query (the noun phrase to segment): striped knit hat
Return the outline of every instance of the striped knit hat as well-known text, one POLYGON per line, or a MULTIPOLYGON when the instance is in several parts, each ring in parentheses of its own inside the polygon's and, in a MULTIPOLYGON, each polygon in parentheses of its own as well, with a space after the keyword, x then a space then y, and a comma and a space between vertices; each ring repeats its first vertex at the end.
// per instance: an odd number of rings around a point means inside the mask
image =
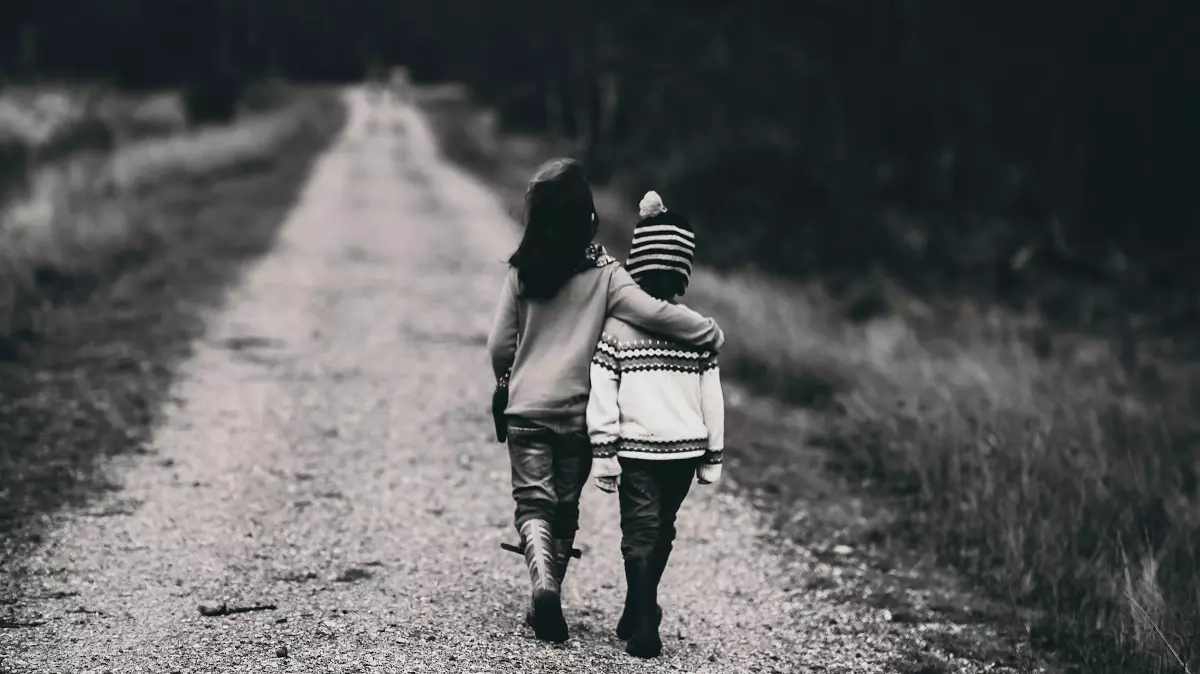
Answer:
POLYGON ((626 267, 630 274, 636 279, 643 273, 653 270, 676 271, 689 280, 695 249, 695 239, 692 227, 682 216, 667 211, 659 195, 651 190, 644 196, 639 205, 640 220, 636 225, 626 267))

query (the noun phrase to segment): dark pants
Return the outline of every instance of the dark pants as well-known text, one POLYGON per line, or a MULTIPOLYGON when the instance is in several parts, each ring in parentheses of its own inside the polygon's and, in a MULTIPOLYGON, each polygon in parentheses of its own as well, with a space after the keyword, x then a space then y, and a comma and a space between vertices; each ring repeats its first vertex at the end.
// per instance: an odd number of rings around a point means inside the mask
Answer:
POLYGON ((689 491, 700 459, 674 460, 641 460, 620 458, 622 473, 620 478, 619 491, 622 535, 621 551, 625 559, 646 558, 656 555, 669 555, 676 535, 675 521, 678 511, 689 491))
POLYGON ((585 420, 581 417, 563 420, 533 420, 510 416, 508 423, 508 443, 512 476, 512 494, 516 503, 515 522, 518 532, 523 523, 532 519, 542 519, 550 523, 554 538, 572 538, 578 528, 580 497, 591 469, 592 455, 585 420))

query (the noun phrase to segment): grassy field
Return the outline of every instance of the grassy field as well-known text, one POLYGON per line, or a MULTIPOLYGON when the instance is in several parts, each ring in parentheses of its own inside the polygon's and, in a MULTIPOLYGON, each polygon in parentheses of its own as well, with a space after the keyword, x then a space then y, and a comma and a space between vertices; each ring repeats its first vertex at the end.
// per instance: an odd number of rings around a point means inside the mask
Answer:
MULTIPOLYGON (((1200 372, 1195 364, 1159 359, 1147 344, 1131 355, 1107 340, 1051 331, 1040 318, 960 300, 948 310, 887 288, 872 300, 886 308, 880 317, 861 322, 845 318, 852 309, 831 299, 819 283, 795 284, 750 272, 720 274, 700 268, 684 301, 721 322, 729 336, 721 364, 739 382, 813 411, 811 443, 825 448, 827 460, 853 491, 873 493, 891 513, 856 534, 904 550, 922 551, 965 571, 1004 602, 1036 610, 1018 613, 1023 640, 1063 652, 1092 671, 1198 671, 1200 656, 1200 500, 1197 493, 1200 372)), ((522 187, 540 161, 559 151, 536 138, 498 134, 494 119, 449 88, 427 92, 424 99, 448 156, 481 173, 506 191, 517 218, 522 187)), ((813 489, 828 489, 801 450, 767 442, 739 443, 735 435, 730 453, 739 482, 772 496, 779 522, 795 521, 813 489)), ((606 245, 623 255, 639 196, 597 191, 606 245)))
MULTIPOLYGON (((109 151, 77 151, 58 160, 30 165, 21 187, 10 191, 0 219, 0 341, 30 329, 24 310, 42 304, 42 294, 69 285, 79 287, 98 282, 126 257, 144 253, 152 238, 174 233, 157 231, 158 224, 137 221, 135 205, 142 194, 158 186, 208 179, 223 171, 269 169, 280 146, 304 131, 310 111, 296 106, 247 116, 235 125, 187 132, 165 121, 173 118, 171 97, 154 97, 127 103, 111 96, 103 101, 116 110, 104 122, 114 130, 158 114, 163 132, 115 146, 109 151)), ((86 116, 83 105, 68 95, 51 92, 26 108, 39 111, 43 129, 31 128, 39 115, 29 114, 26 125, 10 124, 9 130, 26 129, 22 140, 31 148, 42 148, 86 116)))
POLYGON ((148 451, 144 446, 162 406, 168 403, 174 367, 203 332, 203 313, 220 302, 224 290, 247 261, 266 251, 307 178, 311 164, 341 128, 345 112, 335 91, 291 90, 288 103, 270 112, 246 114, 235 123, 131 142, 99 158, 74 157, 36 172, 29 188, 8 206, 0 223, 0 453, 0 567, 25 542, 36 540, 46 517, 64 504, 82 505, 108 483, 101 467, 107 457, 148 451))

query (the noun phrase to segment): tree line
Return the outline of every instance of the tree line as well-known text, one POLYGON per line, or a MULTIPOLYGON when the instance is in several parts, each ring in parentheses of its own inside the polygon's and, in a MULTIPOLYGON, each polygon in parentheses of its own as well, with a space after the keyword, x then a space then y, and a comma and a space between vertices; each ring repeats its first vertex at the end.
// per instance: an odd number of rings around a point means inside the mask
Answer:
POLYGON ((942 263, 947 280, 968 277, 1001 286, 1023 259, 1038 258, 1078 276, 1105 282, 1117 277, 1156 293, 1195 285, 1188 260, 1200 247, 1200 47, 1195 15, 1181 0, 960 2, 956 0, 748 0, 732 3, 667 0, 440 0, 9 0, 0 11, 0 72, 7 80, 43 77, 99 77, 132 88, 277 77, 312 80, 354 80, 391 65, 406 64, 418 80, 463 80, 512 127, 541 131, 573 142, 599 180, 615 175, 636 188, 651 182, 702 215, 699 224, 720 241, 717 264, 755 263, 787 273, 819 272, 887 262, 898 268, 942 263))

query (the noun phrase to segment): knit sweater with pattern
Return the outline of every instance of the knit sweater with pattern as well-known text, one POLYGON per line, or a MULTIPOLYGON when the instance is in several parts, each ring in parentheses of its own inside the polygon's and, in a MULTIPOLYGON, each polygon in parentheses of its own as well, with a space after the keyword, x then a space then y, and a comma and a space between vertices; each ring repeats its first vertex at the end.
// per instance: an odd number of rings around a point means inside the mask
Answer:
POLYGON ((594 458, 617 456, 634 459, 663 460, 705 457, 705 463, 721 464, 724 445, 724 409, 717 355, 713 350, 658 338, 616 318, 606 320, 591 366, 591 393, 587 410, 587 422, 594 458))

